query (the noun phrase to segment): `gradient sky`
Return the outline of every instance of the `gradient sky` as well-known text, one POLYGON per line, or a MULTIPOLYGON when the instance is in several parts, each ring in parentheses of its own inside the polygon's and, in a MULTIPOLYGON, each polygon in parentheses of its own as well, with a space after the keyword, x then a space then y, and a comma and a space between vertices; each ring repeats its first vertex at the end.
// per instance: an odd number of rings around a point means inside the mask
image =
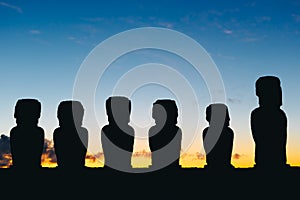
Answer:
MULTIPOLYGON (((0 133, 7 135, 15 123, 13 116, 14 105, 19 98, 38 98, 42 104, 42 116, 39 125, 45 129, 46 137, 51 140, 53 131, 58 125, 56 110, 60 101, 72 98, 73 85, 81 63, 94 47, 109 37, 126 30, 143 27, 160 27, 172 29, 183 33, 200 43, 210 55, 220 71, 226 91, 226 102, 229 108, 231 119, 231 126, 235 133, 234 152, 240 155, 241 161, 236 161, 235 166, 251 166, 253 162, 254 145, 250 131, 249 118, 251 112, 258 104, 255 94, 254 85, 257 78, 264 75, 275 75, 281 79, 283 92, 283 109, 288 117, 288 162, 293 165, 300 165, 300 140, 299 107, 300 97, 298 93, 300 69, 300 0, 288 1, 191 1, 114 1, 110 2, 98 1, 23 1, 19 0, 11 1, 0 1, 0 89, 1 93, 0 116, 0 133)), ((96 98, 99 123, 92 125, 87 122, 85 124, 90 134, 90 151, 95 152, 102 151, 98 131, 106 122, 104 107, 104 101, 111 94, 110 89, 123 73, 137 65, 152 62, 162 63, 174 67, 197 89, 197 95, 201 101, 197 102, 200 110, 200 126, 193 144, 187 151, 192 152, 201 151, 201 131, 207 125, 203 111, 210 101, 210 97, 202 78, 196 76, 186 63, 174 55, 156 50, 142 50, 122 57, 112 64, 97 91, 96 98)), ((138 89, 131 98, 133 103, 132 120, 139 125, 147 127, 153 123, 151 116, 151 105, 156 98, 177 98, 173 93, 154 84, 138 89)), ((182 127, 185 139, 194 134, 188 133, 188 127, 182 127)), ((145 140, 136 149, 148 148, 145 140)), ((139 132, 141 136, 146 132, 139 132)))

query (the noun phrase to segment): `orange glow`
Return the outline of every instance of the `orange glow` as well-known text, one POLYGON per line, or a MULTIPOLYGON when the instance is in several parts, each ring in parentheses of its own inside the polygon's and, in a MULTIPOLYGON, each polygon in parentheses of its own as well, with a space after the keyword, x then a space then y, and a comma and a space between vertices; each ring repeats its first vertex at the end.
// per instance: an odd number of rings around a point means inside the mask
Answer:
POLYGON ((42 157, 42 167, 53 168, 57 166, 57 163, 56 162, 52 162, 51 158, 50 158, 45 154, 43 154, 42 157))
POLYGON ((0 168, 9 168, 12 164, 12 159, 11 154, 4 154, 3 153, 2 158, 0 162, 1 166, 0 168))
MULTIPOLYGON (((204 154, 197 152, 186 152, 181 155, 180 159, 180 163, 181 167, 186 168, 202 168, 206 165, 205 156, 204 154)), ((133 153, 132 162, 133 168, 147 168, 151 163, 151 152, 144 150, 133 153)), ((248 168, 254 166, 254 157, 249 154, 243 154, 233 153, 232 159, 231 161, 233 166, 237 168, 248 168)), ((94 155, 90 153, 87 154, 85 162, 87 167, 96 168, 103 167, 104 161, 104 156, 102 152, 100 152, 94 155)), ((52 168, 57 166, 57 163, 53 161, 53 158, 49 157, 47 153, 42 154, 42 167, 52 168)), ((299 153, 293 153, 288 158, 288 163, 292 166, 299 166, 300 161, 300 157, 299 153)), ((2 165, 0 168, 9 168, 12 164, 11 154, 5 154, 1 157, 7 162, 1 163, 2 165)))
POLYGON ((103 153, 100 152, 95 155, 88 153, 85 160, 85 166, 93 168, 103 167, 104 163, 104 157, 103 153))
POLYGON ((291 153, 288 157, 288 164, 290 164, 292 166, 298 166, 296 167, 300 166, 300 152, 294 152, 296 153, 291 153))
POLYGON ((254 158, 251 156, 247 154, 242 154, 234 153, 232 156, 231 163, 234 167, 239 168, 249 168, 254 166, 254 158))
POLYGON ((206 162, 205 161, 205 155, 201 153, 197 152, 193 152, 195 153, 183 153, 180 158, 180 163, 181 167, 186 168, 203 168, 206 162))
POLYGON ((134 168, 148 168, 151 164, 151 152, 145 150, 141 150, 143 151, 134 152, 132 158, 132 163, 131 163, 134 168))

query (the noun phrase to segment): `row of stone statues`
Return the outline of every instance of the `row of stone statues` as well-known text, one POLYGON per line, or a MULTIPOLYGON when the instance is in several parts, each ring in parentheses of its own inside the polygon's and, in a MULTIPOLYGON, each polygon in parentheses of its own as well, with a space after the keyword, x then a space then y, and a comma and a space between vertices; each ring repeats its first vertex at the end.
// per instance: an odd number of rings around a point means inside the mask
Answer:
MULTIPOLYGON (((259 107, 253 110, 251 114, 251 129, 255 145, 255 167, 263 169, 272 168, 278 169, 286 167, 287 117, 281 108, 282 102, 282 94, 279 77, 263 76, 256 81, 256 94, 259 100, 259 107)), ((16 102, 14 116, 16 120, 16 126, 12 128, 10 135, 12 162, 12 168, 36 169, 41 167, 41 158, 44 142, 44 130, 38 126, 41 110, 41 103, 35 99, 21 99, 16 102)), ((125 96, 111 96, 106 101, 106 112, 109 123, 101 129, 101 142, 105 159, 104 168, 112 168, 127 169, 131 168, 131 158, 134 144, 135 132, 130 125, 131 101, 125 96)), ((84 167, 88 144, 88 130, 82 126, 84 107, 79 101, 62 101, 58 106, 57 115, 59 127, 54 130, 53 138, 58 168, 73 169, 84 167)), ((181 128, 177 126, 178 109, 175 101, 170 99, 160 99, 153 103, 152 116, 155 121, 155 125, 149 129, 149 146, 151 151, 152 161, 151 168, 158 169, 166 167, 174 169, 180 168, 179 161, 181 148, 182 134, 181 128)), ((209 105, 206 109, 206 119, 210 125, 203 130, 203 142, 206 153, 206 168, 219 169, 233 168, 231 161, 234 133, 230 126, 230 116, 226 104, 217 103, 209 105)))

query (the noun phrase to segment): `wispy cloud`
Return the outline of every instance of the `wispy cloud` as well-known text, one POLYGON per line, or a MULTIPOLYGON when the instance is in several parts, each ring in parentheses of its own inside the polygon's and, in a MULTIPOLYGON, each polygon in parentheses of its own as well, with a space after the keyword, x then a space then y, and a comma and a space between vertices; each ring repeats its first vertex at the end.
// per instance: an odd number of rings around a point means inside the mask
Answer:
POLYGON ((235 103, 233 104, 240 103, 243 101, 241 99, 235 98, 229 98, 227 99, 229 103, 235 103))
POLYGON ((247 37, 243 39, 242 40, 242 41, 247 43, 256 42, 260 40, 260 38, 256 37, 247 37))
POLYGON ((224 29, 223 31, 224 33, 229 35, 233 34, 233 31, 228 29, 224 29))
POLYGON ((145 151, 147 150, 141 150, 143 151, 134 152, 133 155, 135 157, 140 157, 151 158, 151 152, 145 151))
POLYGON ((77 27, 76 28, 83 32, 88 34, 90 35, 94 35, 101 32, 103 30, 101 29, 96 26, 92 24, 79 24, 75 26, 77 27))
POLYGON ((223 59, 228 60, 236 60, 236 57, 227 55, 224 55, 219 53, 215 56, 217 56, 223 59))
POLYGON ((88 43, 87 40, 88 40, 87 37, 77 38, 79 37, 72 36, 68 36, 66 39, 80 45, 90 45, 89 41, 88 43))
POLYGON ((174 22, 169 21, 155 17, 150 17, 146 18, 133 16, 130 16, 126 17, 119 17, 118 20, 121 21, 122 21, 127 24, 138 26, 160 26, 162 27, 171 29, 174 28, 175 24, 174 22))
POLYGON ((70 40, 76 40, 76 37, 72 36, 68 36, 67 39, 70 40))
POLYGON ((237 153, 236 153, 232 155, 232 158, 237 160, 241 158, 243 155, 244 157, 244 155, 237 153))
POLYGON ((10 4, 9 4, 5 2, 0 2, 0 6, 3 6, 14 10, 18 12, 19 13, 23 13, 23 11, 20 7, 10 4))
POLYGON ((146 25, 143 23, 145 23, 143 18, 141 17, 128 16, 126 17, 120 17, 119 16, 118 21, 121 21, 127 24, 134 25, 138 25, 136 26, 142 25, 146 25))
POLYGON ((174 23, 168 22, 158 22, 157 24, 160 26, 171 29, 174 28, 174 23))
POLYGON ((201 160, 205 160, 205 155, 199 152, 196 152, 197 159, 201 160))
POLYGON ((29 33, 33 35, 37 35, 41 34, 41 31, 37 30, 30 30, 29 33))
POLYGON ((180 157, 181 160, 186 161, 192 161, 201 160, 205 160, 205 156, 206 158, 205 154, 199 152, 196 152, 192 153, 183 153, 180 157))

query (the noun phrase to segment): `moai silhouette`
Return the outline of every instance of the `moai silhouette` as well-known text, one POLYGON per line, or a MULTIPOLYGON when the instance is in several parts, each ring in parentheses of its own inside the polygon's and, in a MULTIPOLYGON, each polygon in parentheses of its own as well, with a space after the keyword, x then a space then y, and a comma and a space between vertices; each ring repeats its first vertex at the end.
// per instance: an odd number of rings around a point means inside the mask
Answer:
POLYGON ((230 123, 230 118, 228 108, 225 104, 216 103, 214 104, 210 104, 206 109, 206 119, 209 123, 209 126, 204 129, 202 136, 204 147, 206 154, 206 164, 205 168, 215 170, 221 171, 226 170, 233 169, 233 165, 231 163, 232 152, 233 146, 234 134, 233 130, 229 127, 230 123), (215 144, 210 144, 211 140, 206 139, 207 134, 211 134, 213 137, 217 137, 217 140, 215 144), (223 127, 219 130, 215 128, 216 124, 214 123, 219 123, 220 120, 220 123, 224 123, 223 127), (216 115, 213 118, 212 115, 216 115), (214 145, 212 146, 209 145, 214 145))
POLYGON ((104 155, 104 169, 115 169, 121 171, 128 171, 132 169, 131 160, 133 151, 134 143, 135 132, 133 128, 129 124, 130 120, 131 108, 131 101, 127 97, 121 96, 111 96, 106 101, 106 112, 108 119, 108 124, 104 126, 101 130, 101 139, 102 147, 104 155))
POLYGON ((255 144, 255 168, 259 169, 270 170, 275 170, 282 169, 287 167, 286 149, 287 135, 287 118, 285 112, 280 108, 282 105, 282 92, 280 80, 278 77, 272 76, 265 76, 258 78, 255 85, 256 89, 256 94, 258 98, 259 102, 259 107, 254 109, 251 113, 251 128, 252 134, 255 144))
POLYGON ((54 145, 54 149, 56 154, 57 160, 57 164, 59 169, 65 169, 69 170, 76 169, 83 169, 85 166, 85 159, 87 151, 88 145, 88 130, 82 126, 84 113, 84 109, 82 104, 78 101, 68 100, 60 102, 57 112, 57 116, 59 123, 59 127, 55 129, 53 135, 54 145))
POLYGON ((182 136, 182 130, 177 126, 178 110, 177 106, 175 101, 170 99, 159 99, 153 103, 152 116, 155 121, 155 125, 150 128, 148 133, 149 137, 149 145, 151 152, 152 159, 152 163, 151 167, 154 170, 159 170, 163 168, 170 170, 176 170, 180 169, 180 159, 182 136))
POLYGON ((43 150, 44 144, 44 132, 43 128, 39 127, 38 124, 41 113, 41 103, 36 99, 19 99, 15 106, 14 116, 16 120, 16 126, 11 129, 10 134, 10 140, 12 159, 12 167, 16 169, 34 170, 42 168, 41 158, 43 150))

